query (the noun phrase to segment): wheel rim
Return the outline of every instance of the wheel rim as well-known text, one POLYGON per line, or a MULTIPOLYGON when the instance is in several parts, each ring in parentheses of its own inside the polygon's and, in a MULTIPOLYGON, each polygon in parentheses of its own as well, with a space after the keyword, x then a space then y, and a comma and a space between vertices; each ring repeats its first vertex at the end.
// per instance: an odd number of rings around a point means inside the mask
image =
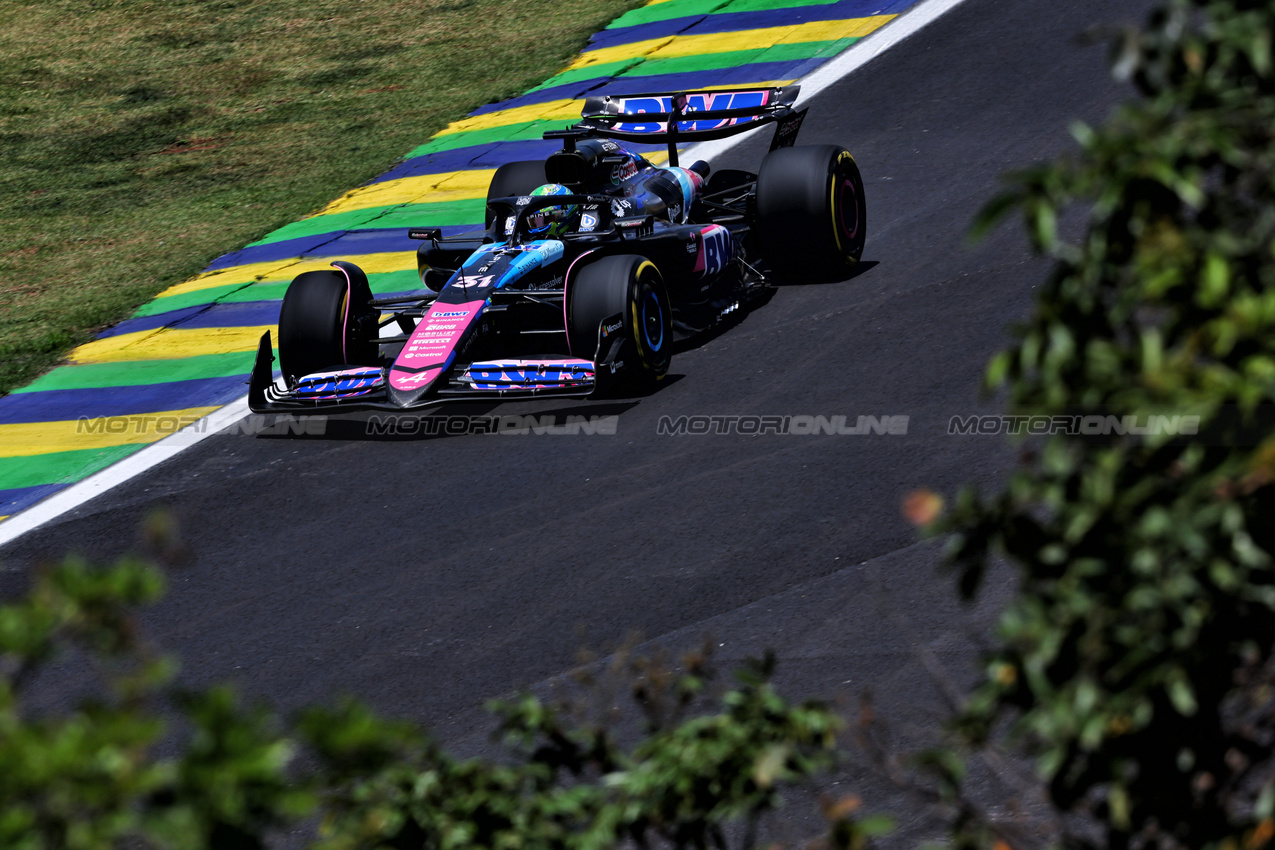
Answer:
POLYGON ((839 200, 838 223, 842 233, 849 244, 854 245, 857 241, 860 225, 858 209, 858 192, 853 180, 849 177, 843 177, 839 200))
POLYGON ((662 347, 664 335, 664 321, 663 308, 655 291, 648 288, 643 297, 640 315, 642 331, 647 350, 653 353, 659 351, 662 347))

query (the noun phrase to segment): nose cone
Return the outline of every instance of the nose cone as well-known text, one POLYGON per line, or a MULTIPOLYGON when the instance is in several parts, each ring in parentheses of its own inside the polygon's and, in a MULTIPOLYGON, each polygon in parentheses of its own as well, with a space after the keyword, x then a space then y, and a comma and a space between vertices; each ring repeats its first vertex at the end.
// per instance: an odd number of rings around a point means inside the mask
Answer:
POLYGON ((418 324, 389 371, 388 393, 391 402, 399 406, 414 406, 425 399, 443 374, 456 360, 457 352, 475 330, 485 303, 485 293, 475 300, 459 303, 441 303, 444 299, 440 298, 418 324))

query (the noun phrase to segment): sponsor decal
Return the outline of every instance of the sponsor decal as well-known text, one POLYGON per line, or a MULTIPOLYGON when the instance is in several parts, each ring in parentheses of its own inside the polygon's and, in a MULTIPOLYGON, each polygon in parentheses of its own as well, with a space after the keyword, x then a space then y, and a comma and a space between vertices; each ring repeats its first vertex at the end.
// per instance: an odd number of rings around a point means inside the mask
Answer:
POLYGON ((564 244, 558 240, 541 240, 515 249, 501 248, 502 256, 510 258, 502 267, 499 263, 492 263, 490 267, 500 269, 493 274, 475 275, 468 272, 458 282, 464 287, 475 287, 504 286, 512 283, 538 268, 550 265, 564 255, 564 244))
POLYGON ((524 389, 566 387, 590 384, 594 381, 594 370, 592 364, 585 361, 531 364, 526 362, 486 363, 472 363, 464 377, 477 389, 524 389))
POLYGON ((631 160, 624 164, 616 166, 612 171, 610 177, 612 184, 617 185, 634 176, 638 173, 638 166, 631 160))
POLYGON ((529 204, 532 199, 528 196, 520 196, 515 202, 516 206, 525 206, 529 204))
POLYGON ((611 324, 604 324, 602 330, 602 336, 605 337, 621 329, 623 325, 623 321, 621 320, 611 324))
POLYGON ((669 216, 671 221, 677 222, 681 220, 682 208, 680 204, 674 204, 669 207, 669 216))
POLYGON ((803 109, 779 122, 770 150, 775 150, 779 148, 792 146, 795 142, 806 113, 808 109, 803 109))
POLYGON ((594 215, 586 213, 582 215, 579 229, 584 232, 593 231, 597 226, 598 222, 598 218, 594 215))
POLYGON ((405 376, 397 373, 393 378, 392 383, 395 388, 404 390, 413 389, 432 380, 435 374, 434 370, 410 374, 405 376))
POLYGON ((295 391, 298 396, 363 396, 382 384, 380 369, 348 373, 323 373, 307 376, 300 380, 295 391))
POLYGON ((530 257, 542 264, 547 265, 562 257, 564 253, 564 244, 558 240, 543 240, 524 247, 524 256, 519 258, 519 262, 530 257))
MULTIPOLYGON (((716 92, 690 95, 686 100, 683 113, 721 109, 737 109, 765 106, 770 94, 768 90, 736 92, 716 92)), ((618 105, 623 113, 634 115, 672 112, 672 97, 642 97, 620 98, 618 105)), ((683 132, 705 131, 755 121, 755 117, 745 116, 740 118, 704 121, 684 120, 678 122, 678 131, 683 132)), ((642 133, 665 133, 666 125, 661 121, 618 123, 614 129, 627 132, 642 133)))
POLYGON ((712 275, 720 272, 733 255, 733 245, 730 232, 720 225, 709 225, 701 229, 700 234, 701 249, 694 268, 695 273, 699 275, 712 275))
POLYGON ((463 345, 462 335, 482 313, 482 301, 475 300, 466 303, 436 305, 437 312, 429 315, 417 326, 407 344, 400 353, 389 375, 391 386, 399 390, 412 391, 429 384, 438 377, 440 370, 455 359, 454 347, 463 345))

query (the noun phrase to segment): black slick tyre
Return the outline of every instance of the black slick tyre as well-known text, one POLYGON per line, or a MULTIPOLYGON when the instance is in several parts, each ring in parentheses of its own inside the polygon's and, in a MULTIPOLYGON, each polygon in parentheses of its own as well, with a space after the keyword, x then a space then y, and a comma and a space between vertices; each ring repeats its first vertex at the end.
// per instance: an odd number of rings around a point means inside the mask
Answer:
MULTIPOLYGON (((528 195, 535 189, 547 183, 544 160, 510 162, 500 166, 493 176, 487 195, 487 199, 528 195)), ((488 206, 485 216, 485 225, 490 227, 495 217, 494 211, 488 206)))
POLYGON ((309 271, 295 278, 288 288, 281 306, 278 329, 280 368, 290 383, 307 374, 354 365, 376 365, 378 361, 376 338, 377 313, 368 304, 372 296, 365 275, 353 264, 341 263, 342 269, 309 271))
POLYGON ((783 282, 824 282, 846 279, 863 254, 866 235, 866 203, 862 178, 851 154, 838 145, 813 145, 777 149, 765 156, 758 174, 756 193, 756 234, 761 255, 783 282))
MULTIPOLYGON (((613 348, 615 336, 619 335, 623 342, 618 354, 613 359, 620 382, 649 387, 662 380, 670 369, 672 341, 671 310, 663 279, 655 265, 644 257, 632 255, 618 255, 601 258, 584 267, 570 283, 568 324, 574 356, 606 358, 613 348)), ((598 363, 599 372, 610 367, 605 363, 598 363)))

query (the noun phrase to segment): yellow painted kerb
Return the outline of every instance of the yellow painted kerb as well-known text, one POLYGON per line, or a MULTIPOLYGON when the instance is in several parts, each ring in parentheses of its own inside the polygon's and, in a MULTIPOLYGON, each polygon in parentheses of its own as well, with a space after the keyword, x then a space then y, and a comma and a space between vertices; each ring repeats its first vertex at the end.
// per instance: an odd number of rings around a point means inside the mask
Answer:
POLYGON ((74 349, 69 356, 73 363, 82 364, 182 358, 203 355, 250 351, 255 349, 263 333, 274 329, 274 325, 193 329, 167 328, 124 334, 93 341, 74 349))
POLYGON ((448 172, 389 180, 357 189, 328 205, 318 215, 323 215, 348 212, 360 209, 420 202, 449 202, 485 198, 495 169, 481 169, 468 171, 448 172))
POLYGON ((882 15, 869 17, 810 22, 803 24, 703 35, 673 36, 583 52, 566 70, 576 70, 594 65, 635 59, 676 58, 753 49, 763 46, 833 40, 866 36, 893 19, 896 15, 882 15))
POLYGON ((0 424, 0 457, 16 457, 157 442, 220 408, 213 406, 95 419, 13 424, 0 424))
MULTIPOLYGON (((234 284, 270 283, 285 282, 305 271, 328 269, 332 261, 341 257, 328 257, 302 260, 289 260, 262 262, 229 267, 175 285, 159 294, 160 298, 234 284)), ((368 274, 398 271, 415 268, 416 258, 412 251, 349 255, 368 274)))
POLYGON ((525 123, 542 120, 569 120, 580 116, 580 101, 573 99, 551 101, 496 111, 454 122, 438 134, 439 136, 468 131, 489 129, 510 124, 525 123))

